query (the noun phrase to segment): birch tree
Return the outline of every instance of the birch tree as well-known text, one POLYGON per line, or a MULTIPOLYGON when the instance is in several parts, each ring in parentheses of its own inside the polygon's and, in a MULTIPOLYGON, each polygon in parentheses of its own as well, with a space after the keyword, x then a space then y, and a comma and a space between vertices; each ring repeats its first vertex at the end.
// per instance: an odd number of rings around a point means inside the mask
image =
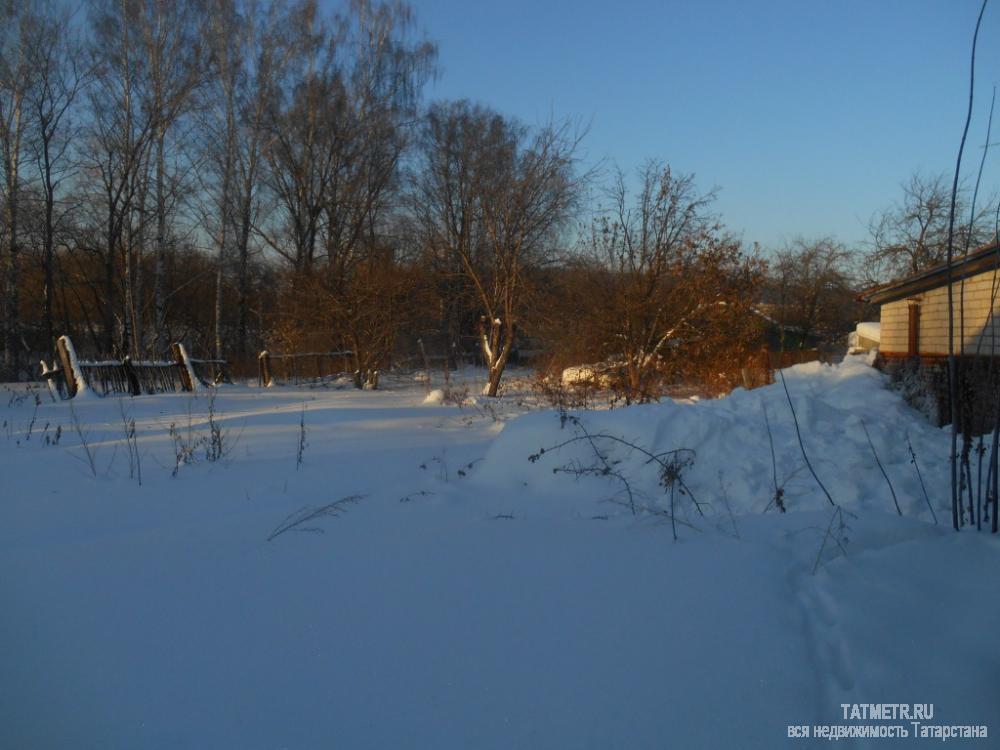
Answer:
POLYGON ((215 294, 213 316, 215 357, 223 359, 223 298, 225 269, 235 229, 235 204, 236 154, 240 135, 238 122, 239 96, 246 74, 246 42, 245 23, 232 0, 216 0, 211 3, 208 15, 207 46, 210 55, 212 80, 205 88, 206 154, 207 171, 214 179, 202 182, 209 198, 205 223, 212 235, 216 257, 215 294))
POLYGON ((201 25, 206 21, 198 0, 134 0, 137 4, 137 41, 148 66, 148 75, 145 80, 144 105, 152 117, 151 147, 152 169, 154 174, 153 207, 155 218, 153 297, 154 313, 152 343, 154 351, 165 328, 167 291, 164 282, 164 263, 169 249, 168 224, 170 211, 177 198, 167 173, 168 136, 180 118, 189 111, 195 89, 203 82, 201 25))
POLYGON ((274 1, 265 6, 252 1, 245 4, 242 19, 243 75, 236 80, 241 84, 236 97, 238 117, 232 192, 233 216, 233 239, 237 270, 236 290, 237 302, 236 350, 239 355, 246 354, 248 341, 251 242, 262 223, 260 219, 266 154, 270 147, 267 124, 271 103, 279 96, 276 88, 280 83, 290 55, 290 43, 285 32, 288 11, 284 3, 274 1))
POLYGON ((341 142, 342 113, 346 106, 346 94, 342 73, 337 64, 336 53, 340 41, 339 30, 324 18, 314 0, 306 0, 293 8, 286 21, 285 42, 288 46, 287 64, 279 71, 278 84, 272 88, 265 120, 267 147, 264 152, 268 167, 267 182, 278 209, 269 223, 260 230, 269 247, 299 272, 311 270, 321 245, 321 223, 327 188, 332 179, 337 147, 341 142))
POLYGON ((412 12, 406 5, 355 0, 343 22, 342 49, 349 51, 343 63, 347 105, 341 113, 340 141, 330 159, 332 169, 323 211, 326 260, 324 279, 327 296, 324 301, 335 313, 334 327, 353 356, 356 387, 376 387, 378 368, 390 358, 397 334, 407 317, 407 299, 412 296, 411 277, 400 267, 401 249, 395 210, 400 190, 400 164, 417 122, 420 92, 432 73, 437 49, 415 32, 412 12))
POLYGON ((35 21, 29 6, 15 3, 5 3, 0 6, 0 156, 2 212, 5 227, 2 250, 3 330, 4 364, 11 372, 18 366, 20 359, 20 282, 22 242, 19 223, 22 217, 22 197, 24 185, 23 164, 28 138, 28 101, 36 79, 32 65, 29 46, 34 37, 33 28, 35 21))
POLYGON ((95 307, 101 314, 100 346, 106 352, 140 353, 142 337, 143 243, 145 181, 149 154, 156 126, 154 114, 144 103, 142 94, 148 73, 147 61, 137 50, 135 31, 139 24, 139 6, 132 0, 95 0, 90 7, 91 34, 89 51, 95 78, 87 90, 89 116, 83 165, 91 229, 84 237, 83 250, 101 264, 100 281, 92 284, 89 290, 95 307))
POLYGON ((66 218, 73 207, 60 199, 66 181, 74 177, 77 164, 73 144, 80 134, 80 127, 74 119, 74 108, 89 77, 89 70, 83 59, 83 47, 78 34, 72 29, 68 11, 48 3, 39 3, 37 20, 30 51, 30 63, 38 80, 29 96, 29 114, 35 135, 31 145, 31 156, 36 168, 37 181, 42 198, 41 259, 44 278, 43 295, 43 325, 46 348, 51 351, 55 341, 53 314, 55 291, 56 242, 58 233, 67 231, 66 218))

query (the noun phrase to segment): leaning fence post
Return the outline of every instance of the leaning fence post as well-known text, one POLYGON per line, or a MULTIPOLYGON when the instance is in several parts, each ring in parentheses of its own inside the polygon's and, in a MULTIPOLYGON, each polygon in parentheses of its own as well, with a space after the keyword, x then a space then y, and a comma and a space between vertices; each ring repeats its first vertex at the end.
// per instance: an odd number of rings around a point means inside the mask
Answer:
POLYGON ((193 391, 197 389, 197 379, 185 348, 183 344, 179 342, 175 342, 170 346, 177 365, 183 389, 187 391, 193 391))
POLYGON ((271 364, 269 350, 262 350, 258 356, 258 363, 259 385, 262 387, 270 387, 273 383, 271 371, 271 364))
POLYGON ((76 369, 71 347, 68 343, 70 339, 66 336, 60 336, 56 342, 56 347, 62 369, 64 374, 68 397, 71 398, 76 395, 80 385, 76 381, 76 369))

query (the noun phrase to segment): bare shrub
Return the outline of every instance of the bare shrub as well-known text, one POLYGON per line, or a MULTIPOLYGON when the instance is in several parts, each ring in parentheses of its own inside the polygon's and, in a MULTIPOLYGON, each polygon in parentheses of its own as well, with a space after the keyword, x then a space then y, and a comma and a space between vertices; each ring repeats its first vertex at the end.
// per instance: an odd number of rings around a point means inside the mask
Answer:
POLYGON ((832 513, 828 526, 825 532, 811 573, 816 574, 822 561, 824 551, 830 544, 835 545, 840 554, 846 557, 847 551, 849 526, 846 517, 855 518, 857 517, 838 505, 832 513))
POLYGON ((710 396, 725 392, 743 383, 743 369, 758 349, 763 326, 751 310, 766 264, 754 253, 745 253, 736 239, 728 235, 710 211, 715 193, 698 191, 692 175, 676 175, 667 164, 649 160, 639 172, 639 189, 634 197, 629 191, 626 176, 621 172, 607 195, 611 207, 592 220, 582 253, 570 270, 558 323, 548 326, 549 336, 560 351, 588 354, 583 361, 600 370, 602 383, 626 404, 648 402, 660 398, 670 386, 689 385, 710 396))
POLYGON ((224 430, 216 418, 215 400, 216 393, 213 389, 209 394, 208 407, 208 422, 209 432, 205 441, 205 459, 210 462, 216 462, 227 456, 231 449, 228 430, 224 430))
POLYGON ((95 450, 91 448, 88 439, 88 434, 83 428, 71 399, 69 406, 72 426, 79 439, 86 461, 92 476, 96 478, 97 474, 95 459, 95 450))
POLYGON ((355 503, 365 496, 356 494, 348 496, 322 506, 306 506, 288 515, 272 532, 266 539, 270 541, 283 534, 291 531, 303 533, 325 533, 325 529, 320 526, 314 524, 322 519, 339 517, 348 506, 355 503))
POLYGON ((446 405, 456 406, 460 408, 464 407, 468 403, 470 396, 470 390, 467 384, 455 384, 449 380, 444 386, 442 390, 442 403, 446 405))
POLYGON ((566 473, 577 477, 584 476, 607 477, 621 484, 621 490, 612 499, 625 504, 634 516, 642 512, 667 517, 670 521, 674 539, 677 540, 677 523, 693 527, 689 522, 678 519, 678 496, 685 497, 689 500, 689 506, 704 516, 702 506, 683 478, 696 461, 696 453, 690 448, 677 448, 656 453, 629 440, 607 433, 591 433, 579 418, 571 415, 563 415, 561 420, 572 425, 576 434, 572 437, 529 456, 528 460, 533 463, 540 461, 546 455, 570 445, 582 442, 587 444, 591 449, 593 460, 588 463, 573 461, 553 468, 553 473, 566 473), (613 456, 610 450, 604 446, 623 446, 628 452, 637 452, 647 458, 645 463, 658 465, 658 483, 663 489, 669 502, 669 511, 650 506, 640 505, 630 477, 624 473, 620 467, 622 460, 613 456))
POLYGON ((213 463, 225 459, 231 452, 238 438, 234 438, 229 429, 224 429, 219 421, 215 403, 216 395, 214 390, 209 394, 206 421, 208 430, 205 434, 194 429, 193 401, 188 401, 186 428, 181 429, 174 423, 170 423, 168 432, 174 449, 174 464, 172 470, 172 476, 176 477, 182 466, 194 463, 200 453, 207 462, 213 463))
POLYGON ((134 418, 131 414, 126 412, 123 399, 119 399, 119 407, 123 425, 123 432, 128 452, 129 472, 130 479, 135 478, 140 486, 142 485, 141 456, 139 452, 137 439, 136 422, 134 418))
POLYGON ((577 384, 569 384, 563 381, 562 374, 563 369, 551 363, 548 367, 537 369, 531 383, 532 391, 540 395, 547 405, 561 412, 571 410, 584 410, 592 408, 599 392, 599 387, 596 383, 584 382, 577 384))
POLYGON ((296 471, 300 468, 303 462, 304 451, 308 444, 306 438, 305 413, 305 407, 303 406, 300 415, 299 430, 299 434, 297 446, 296 465, 296 471))

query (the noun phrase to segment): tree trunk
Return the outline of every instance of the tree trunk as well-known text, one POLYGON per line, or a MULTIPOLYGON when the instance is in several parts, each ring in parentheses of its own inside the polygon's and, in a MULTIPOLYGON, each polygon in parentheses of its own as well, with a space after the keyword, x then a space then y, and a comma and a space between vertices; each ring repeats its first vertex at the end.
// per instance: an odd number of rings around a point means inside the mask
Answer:
POLYGON ((154 303, 154 315, 153 348, 157 351, 165 332, 165 311, 164 270, 166 250, 166 223, 165 162, 164 150, 165 146, 165 129, 161 127, 157 138, 156 169, 156 236, 153 289, 154 303))
POLYGON ((116 237, 115 226, 114 207, 109 204, 108 209, 106 243, 104 263, 104 303, 101 307, 104 330, 102 334, 102 346, 105 354, 111 354, 114 348, 114 307, 112 302, 115 298, 115 282, 114 277, 115 267, 116 237))
POLYGON ((20 359, 18 355, 19 323, 19 260, 17 215, 18 211, 16 186, 8 198, 8 224, 9 238, 7 255, 5 300, 4 309, 5 335, 5 365, 12 371, 16 369, 20 359))
POLYGON ((244 356, 247 350, 249 287, 248 250, 250 222, 248 218, 244 220, 244 224, 240 239, 239 252, 238 284, 237 299, 237 352, 244 356))
POLYGON ((223 339, 222 332, 224 267, 228 237, 230 180, 231 150, 227 145, 226 163, 224 169, 223 185, 222 189, 218 246, 214 316, 215 334, 215 355, 217 359, 223 359, 223 339))
POLYGON ((46 348, 50 353, 53 349, 55 340, 54 335, 53 307, 54 285, 54 249, 53 204, 50 192, 46 198, 44 243, 43 254, 44 276, 44 331, 46 348))
POLYGON ((488 369, 488 379, 484 394, 489 397, 497 397, 502 376, 506 366, 513 343, 514 333, 512 325, 503 323, 497 319, 493 319, 489 324, 489 333, 486 329, 487 320, 481 322, 481 344, 484 360, 488 369))
POLYGON ((9 130, 5 134, 6 147, 5 160, 7 189, 6 216, 8 227, 8 241, 4 296, 4 363, 11 371, 16 370, 20 360, 19 353, 20 320, 19 315, 19 277, 20 265, 18 241, 19 197, 20 181, 19 174, 22 130, 21 109, 22 102, 20 93, 15 93, 13 107, 13 119, 9 130))

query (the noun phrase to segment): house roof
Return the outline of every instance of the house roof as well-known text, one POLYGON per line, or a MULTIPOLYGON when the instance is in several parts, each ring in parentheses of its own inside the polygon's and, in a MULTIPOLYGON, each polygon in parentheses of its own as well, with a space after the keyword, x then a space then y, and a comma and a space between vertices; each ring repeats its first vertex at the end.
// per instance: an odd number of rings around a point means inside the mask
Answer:
MULTIPOLYGON (((912 296, 937 287, 948 285, 948 263, 942 263, 917 274, 863 291, 859 296, 863 301, 874 304, 883 304, 912 296)), ((956 282, 989 270, 1000 268, 1000 244, 995 242, 983 246, 963 256, 954 258, 951 265, 951 281, 956 282)))

